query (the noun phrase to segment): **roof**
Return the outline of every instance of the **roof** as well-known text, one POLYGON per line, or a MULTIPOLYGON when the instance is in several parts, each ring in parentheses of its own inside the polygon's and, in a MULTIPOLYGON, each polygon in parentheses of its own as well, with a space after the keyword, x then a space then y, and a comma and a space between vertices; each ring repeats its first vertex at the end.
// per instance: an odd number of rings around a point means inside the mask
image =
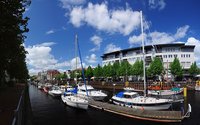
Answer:
POLYGON ((124 92, 124 95, 132 95, 139 94, 137 92, 124 92))
MULTIPOLYGON (((174 46, 172 47, 179 46, 183 48, 189 48, 187 47, 192 48, 196 47, 194 46, 196 45, 185 45, 185 43, 171 43, 167 44, 163 44, 151 45, 147 45, 146 44, 145 49, 149 49, 153 48, 154 45, 156 48, 169 47, 171 47, 174 46)), ((138 50, 142 49, 142 46, 138 47, 135 47, 121 50, 115 51, 109 53, 105 53, 100 57, 104 57, 104 56, 116 53, 125 52, 133 50, 138 50)))

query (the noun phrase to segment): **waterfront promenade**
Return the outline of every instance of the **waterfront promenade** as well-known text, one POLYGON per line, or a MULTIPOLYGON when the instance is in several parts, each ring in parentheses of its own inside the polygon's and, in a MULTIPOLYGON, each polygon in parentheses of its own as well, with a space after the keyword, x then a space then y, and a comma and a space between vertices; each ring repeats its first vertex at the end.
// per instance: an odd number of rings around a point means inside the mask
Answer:
POLYGON ((31 115, 32 113, 29 99, 29 95, 27 95, 28 89, 25 84, 15 84, 15 85, 11 87, 1 88, 0 95, 0 125, 31 125, 31 115))

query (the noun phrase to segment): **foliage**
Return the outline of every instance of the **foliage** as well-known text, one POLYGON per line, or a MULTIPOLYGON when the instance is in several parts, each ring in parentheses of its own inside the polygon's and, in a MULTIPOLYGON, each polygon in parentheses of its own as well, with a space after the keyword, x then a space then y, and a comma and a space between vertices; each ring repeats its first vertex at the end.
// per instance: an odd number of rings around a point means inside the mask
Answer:
POLYGON ((164 67, 163 67, 161 59, 157 57, 156 56, 150 64, 150 66, 148 70, 148 74, 152 76, 161 75, 161 74, 163 71, 164 67))
POLYGON ((88 79, 88 80, 92 79, 90 78, 93 77, 93 68, 92 70, 91 66, 88 66, 87 70, 86 71, 85 75, 88 79))
POLYGON ((23 80, 28 78, 28 72, 25 60, 27 52, 25 50, 23 44, 26 37, 24 34, 30 30, 27 27, 27 23, 29 19, 28 17, 24 17, 23 14, 25 12, 25 8, 30 5, 30 1, 24 0, 10 0, 6 1, 1 1, 0 4, 1 11, 0 16, 0 65, 0 80, 1 82, 5 82, 6 72, 11 79, 23 80))
POLYGON ((122 76, 126 76, 130 75, 131 69, 130 71, 131 67, 131 66, 129 62, 127 61, 122 61, 119 68, 119 75, 122 76))
POLYGON ((143 61, 141 60, 136 60, 136 61, 133 65, 131 69, 131 75, 142 76, 143 76, 143 61))
POLYGON ((196 62, 195 62, 190 66, 189 70, 189 74, 194 77, 196 75, 199 73, 199 69, 196 64, 196 62))
POLYGON ((179 58, 175 58, 173 62, 170 64, 170 69, 173 76, 174 74, 175 79, 177 77, 181 78, 179 77, 182 77, 183 73, 183 70, 181 65, 178 59, 179 58))
POLYGON ((120 75, 120 63, 118 62, 114 62, 113 66, 112 67, 112 76, 114 80, 118 79, 118 78, 120 75))
POLYGON ((94 67, 93 75, 97 78, 103 77, 102 76, 102 68, 98 63, 98 65, 95 69, 94 67))

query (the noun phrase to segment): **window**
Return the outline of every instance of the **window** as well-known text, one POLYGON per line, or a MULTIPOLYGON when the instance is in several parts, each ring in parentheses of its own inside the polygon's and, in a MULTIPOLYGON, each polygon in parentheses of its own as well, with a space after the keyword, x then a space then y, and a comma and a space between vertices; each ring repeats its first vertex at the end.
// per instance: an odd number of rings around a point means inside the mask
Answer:
POLYGON ((174 58, 177 58, 177 54, 176 55, 175 53, 174 58))

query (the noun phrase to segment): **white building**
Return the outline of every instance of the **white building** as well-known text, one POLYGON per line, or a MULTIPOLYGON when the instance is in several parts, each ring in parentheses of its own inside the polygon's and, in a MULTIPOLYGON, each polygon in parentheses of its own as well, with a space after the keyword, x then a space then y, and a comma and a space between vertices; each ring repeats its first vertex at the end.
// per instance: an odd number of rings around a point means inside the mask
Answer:
MULTIPOLYGON (((190 45, 186 45, 183 43, 175 43, 171 44, 163 44, 153 45, 155 46, 149 45, 145 46, 146 67, 147 65, 148 67, 151 61, 152 61, 153 57, 160 57, 163 62, 164 68, 167 69, 169 68, 169 65, 174 59, 176 57, 178 58, 183 68, 184 69, 186 70, 190 68, 191 64, 194 63, 195 59, 194 58, 194 47, 196 46, 190 45)), ((126 60, 131 64, 135 64, 134 63, 137 59, 141 60, 143 56, 142 53, 142 47, 137 47, 135 48, 131 48, 103 54, 103 56, 101 56, 103 60, 102 63, 103 66, 108 64, 110 63, 112 64, 117 61, 118 62, 120 62, 126 60)))

